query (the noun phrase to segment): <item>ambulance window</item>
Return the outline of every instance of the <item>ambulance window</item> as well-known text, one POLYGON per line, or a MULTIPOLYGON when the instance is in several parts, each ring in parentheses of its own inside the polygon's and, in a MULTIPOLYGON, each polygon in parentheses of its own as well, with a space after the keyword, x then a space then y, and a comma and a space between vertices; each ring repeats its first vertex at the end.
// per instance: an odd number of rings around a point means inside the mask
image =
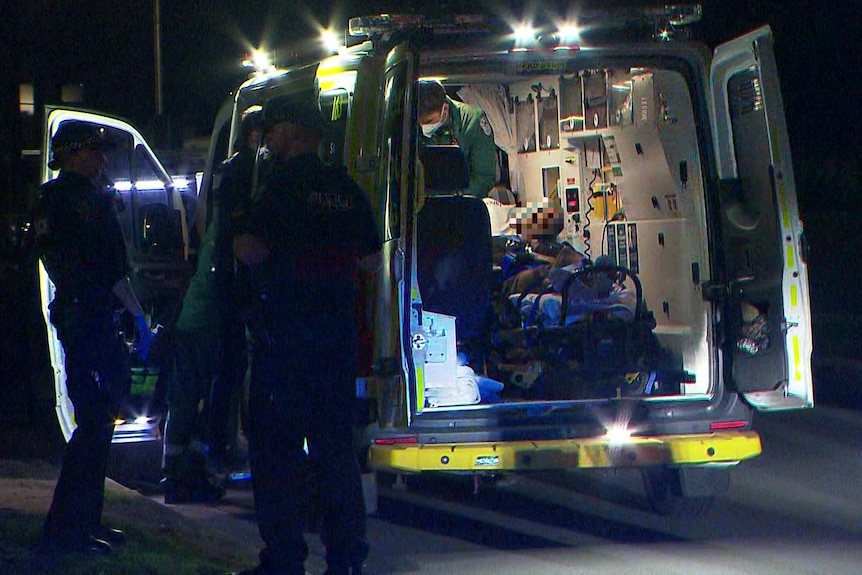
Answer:
POLYGON ((115 148, 106 152, 106 156, 108 160, 106 175, 111 182, 127 182, 131 180, 131 159, 133 147, 132 135, 120 130, 104 126, 105 138, 112 142, 116 145, 115 148))
MULTIPOLYGON (((169 205, 168 196, 165 183, 161 178, 147 149, 143 145, 138 145, 135 150, 133 166, 134 170, 134 185, 131 191, 133 195, 130 199, 132 220, 135 227, 143 226, 143 214, 148 206, 154 204, 169 205)), ((143 237, 143 228, 132 230, 136 239, 143 237)))
POLYGON ((167 191, 153 160, 145 147, 139 144, 135 149, 134 175, 135 187, 139 194, 138 202, 142 205, 153 203, 159 203, 168 204, 167 191))
POLYGON ((131 165, 134 145, 132 135, 121 130, 105 127, 106 138, 115 143, 117 147, 106 152, 107 162, 106 177, 112 184, 115 195, 118 214, 122 230, 128 246, 134 245, 134 220, 132 208, 131 189, 132 172, 131 165))

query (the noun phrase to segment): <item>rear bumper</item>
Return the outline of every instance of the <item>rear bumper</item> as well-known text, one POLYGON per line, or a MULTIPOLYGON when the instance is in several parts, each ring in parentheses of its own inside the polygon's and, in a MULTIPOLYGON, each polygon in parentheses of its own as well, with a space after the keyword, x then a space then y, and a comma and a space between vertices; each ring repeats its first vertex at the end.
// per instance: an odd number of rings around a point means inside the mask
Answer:
POLYGON ((368 465, 374 469, 398 472, 416 473, 429 471, 486 473, 508 471, 534 471, 554 469, 574 469, 676 465, 731 464, 758 456, 761 452, 760 436, 755 431, 729 431, 698 434, 636 437, 623 441, 613 441, 607 438, 448 444, 409 444, 373 445, 369 448, 368 465))

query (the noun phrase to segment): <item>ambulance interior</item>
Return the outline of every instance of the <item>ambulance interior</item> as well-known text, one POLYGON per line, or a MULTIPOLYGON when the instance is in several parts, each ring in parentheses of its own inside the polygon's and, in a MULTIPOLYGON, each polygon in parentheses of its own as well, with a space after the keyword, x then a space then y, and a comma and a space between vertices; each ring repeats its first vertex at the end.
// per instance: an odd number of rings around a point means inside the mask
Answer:
MULTIPOLYGON (((478 213, 477 200, 428 193, 417 220, 418 284, 423 302, 421 319, 414 310, 411 326, 414 363, 423 368, 418 387, 420 410, 476 409, 523 402, 601 400, 632 396, 648 400, 709 398, 712 373, 710 302, 703 299, 700 286, 709 272, 703 182, 695 118, 689 89, 682 73, 667 69, 617 66, 537 75, 462 72, 446 75, 443 68, 422 71, 441 80, 451 97, 482 108, 490 121, 501 160, 500 180, 513 191, 519 206, 558 201, 565 221, 557 239, 591 260, 612 264, 614 289, 637 299, 636 313, 588 312, 571 318, 575 295, 566 291, 578 283, 590 285, 598 275, 569 269, 555 281, 546 280, 531 298, 500 295, 503 272, 498 248, 508 242, 499 236, 491 238, 492 260, 489 293, 490 319, 483 326, 480 347, 468 341, 459 316, 486 284, 467 276, 456 281, 448 304, 438 304, 422 276, 429 276, 442 250, 471 252, 468 265, 482 265, 489 243, 469 239, 475 230, 465 230, 464 210, 478 213), (449 246, 428 251, 423 245, 449 241, 449 246)), ((488 218, 499 233, 500 213, 490 213, 488 218)))

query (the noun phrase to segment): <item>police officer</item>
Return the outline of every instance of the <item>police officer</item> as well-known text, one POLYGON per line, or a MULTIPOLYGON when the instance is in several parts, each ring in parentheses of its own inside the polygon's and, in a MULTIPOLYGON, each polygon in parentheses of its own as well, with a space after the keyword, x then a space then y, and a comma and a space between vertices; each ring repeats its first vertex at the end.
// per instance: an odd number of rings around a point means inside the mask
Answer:
POLYGON ((292 95, 271 100, 264 105, 264 121, 272 171, 256 194, 249 218, 235 239, 234 250, 239 263, 250 270, 264 320, 265 337, 253 337, 250 395, 250 460, 259 532, 266 546, 260 555, 260 565, 247 573, 305 574, 303 563, 309 552, 303 536, 308 502, 308 465, 313 466, 323 520, 321 539, 324 544, 329 575, 358 575, 368 551, 360 471, 353 447, 352 426, 354 409, 357 345, 353 309, 359 267, 374 262, 381 246, 368 198, 342 169, 324 167, 318 155, 324 123, 314 95, 292 95), (303 449, 303 440, 307 439, 308 457, 303 449))
POLYGON ((52 157, 49 167, 60 170, 59 176, 41 187, 34 214, 36 248, 56 289, 55 296, 49 307, 51 323, 55 326, 65 354, 66 386, 75 411, 76 427, 65 449, 61 470, 44 528, 40 549, 48 552, 81 551, 108 553, 112 546, 125 543, 124 533, 101 525, 105 477, 115 422, 131 382, 127 348, 118 326, 120 305, 135 317, 137 348, 142 358, 146 358, 152 338, 144 313, 130 285, 126 249, 113 198, 101 184, 107 164, 105 150, 111 147, 99 128, 80 122, 65 122, 51 139, 52 157))
POLYGON ((495 184, 497 169, 497 156, 493 133, 489 120, 481 109, 453 99, 446 95, 445 88, 438 80, 420 80, 418 92, 418 118, 423 134, 423 142, 427 144, 457 144, 466 158, 469 168, 470 186, 463 194, 484 198, 495 184))

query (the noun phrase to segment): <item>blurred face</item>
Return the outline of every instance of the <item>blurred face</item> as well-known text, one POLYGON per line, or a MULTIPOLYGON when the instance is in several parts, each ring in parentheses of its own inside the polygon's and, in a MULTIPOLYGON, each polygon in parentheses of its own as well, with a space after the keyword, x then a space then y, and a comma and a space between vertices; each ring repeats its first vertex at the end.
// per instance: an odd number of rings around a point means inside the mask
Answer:
POLYGON ((76 172, 92 180, 98 179, 106 172, 108 163, 106 154, 103 150, 94 148, 82 148, 71 155, 65 165, 66 169, 76 172))
POLYGON ((518 221, 517 231, 525 240, 544 239, 554 239, 562 228, 562 215, 556 210, 545 208, 531 212, 528 217, 518 221))
POLYGON ((283 162, 302 154, 316 152, 319 139, 312 131, 296 124, 286 122, 282 122, 270 128, 265 135, 265 143, 272 159, 283 162))

